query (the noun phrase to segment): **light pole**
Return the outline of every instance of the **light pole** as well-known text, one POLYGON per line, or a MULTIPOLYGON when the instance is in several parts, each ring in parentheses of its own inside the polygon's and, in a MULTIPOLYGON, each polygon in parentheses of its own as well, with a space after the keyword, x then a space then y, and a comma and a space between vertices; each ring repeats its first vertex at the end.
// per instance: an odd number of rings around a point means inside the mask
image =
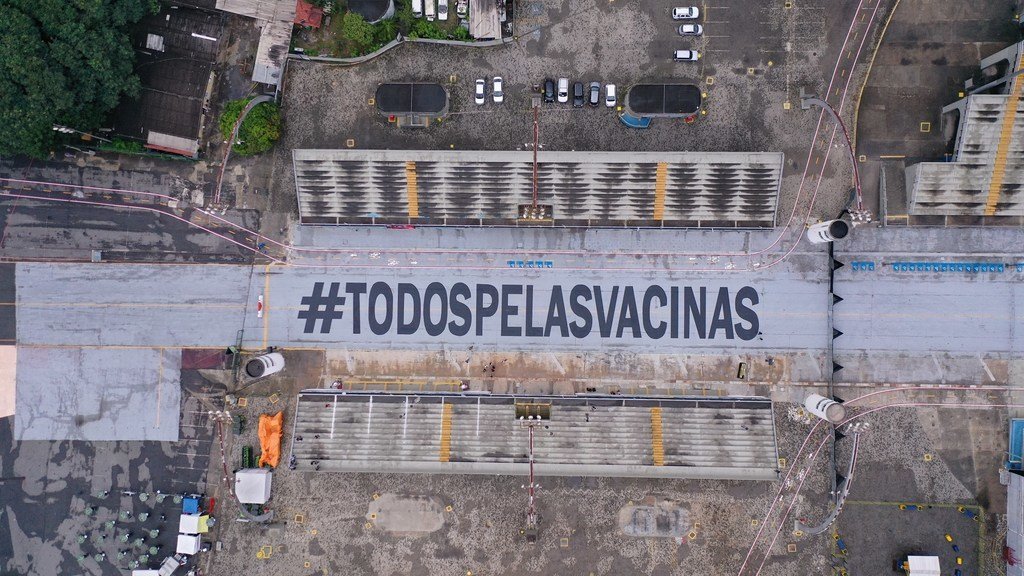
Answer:
POLYGON ((808 110, 812 106, 818 106, 828 113, 842 131, 848 150, 853 172, 857 208, 849 211, 853 225, 870 222, 871 216, 869 212, 864 209, 858 163, 849 133, 841 118, 829 103, 813 94, 807 94, 802 87, 800 91, 801 99, 801 109, 808 110))
POLYGON ((102 141, 104 142, 111 143, 111 140, 96 136, 90 133, 84 132, 62 125, 54 124, 52 127, 53 130, 62 133, 68 134, 75 133, 102 141))

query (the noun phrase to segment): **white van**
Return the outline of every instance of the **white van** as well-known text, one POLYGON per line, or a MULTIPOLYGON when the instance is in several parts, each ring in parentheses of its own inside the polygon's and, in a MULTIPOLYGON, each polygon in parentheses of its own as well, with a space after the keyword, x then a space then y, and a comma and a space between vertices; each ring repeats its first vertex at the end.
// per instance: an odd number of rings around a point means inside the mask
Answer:
POLYGON ((568 102, 569 82, 568 78, 562 77, 564 78, 559 78, 557 86, 557 101, 560 103, 564 103, 568 102))
POLYGON ((424 0, 425 4, 425 16, 427 21, 435 21, 435 0, 424 0))
POLYGON ((448 17, 448 0, 437 0, 437 19, 441 21, 447 21, 448 17))
POLYGON ((421 18, 423 15, 423 0, 412 0, 412 13, 415 18, 421 18))

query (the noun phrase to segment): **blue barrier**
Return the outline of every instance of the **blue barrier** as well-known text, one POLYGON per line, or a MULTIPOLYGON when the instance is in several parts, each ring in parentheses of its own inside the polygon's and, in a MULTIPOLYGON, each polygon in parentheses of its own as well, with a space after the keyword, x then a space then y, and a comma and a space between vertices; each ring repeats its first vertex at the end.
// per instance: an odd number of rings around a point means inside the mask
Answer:
POLYGON ((872 261, 855 261, 851 262, 851 266, 854 271, 874 271, 875 267, 875 263, 872 261))
MULTIPOLYGON (((1006 272, 1006 265, 1002 263, 951 263, 929 262, 894 262, 891 269, 895 272, 952 272, 973 273, 1006 272)), ((1024 263, 1015 265, 1018 272, 1024 272, 1024 263)), ((855 262, 854 269, 858 268, 855 262)), ((858 269, 866 269, 862 267, 858 269)))

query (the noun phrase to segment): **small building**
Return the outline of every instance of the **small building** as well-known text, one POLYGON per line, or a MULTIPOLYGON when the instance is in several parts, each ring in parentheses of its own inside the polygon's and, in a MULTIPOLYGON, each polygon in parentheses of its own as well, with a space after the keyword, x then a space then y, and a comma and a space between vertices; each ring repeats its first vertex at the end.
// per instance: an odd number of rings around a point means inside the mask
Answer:
POLYGON ((256 53, 252 76, 253 82, 279 87, 283 76, 283 70, 289 49, 292 34, 298 11, 297 0, 217 0, 216 6, 219 10, 255 19, 260 29, 260 38, 256 53))
POLYGON ((469 21, 470 27, 469 32, 472 37, 479 40, 492 40, 502 38, 501 25, 502 20, 499 13, 498 0, 470 0, 470 13, 472 16, 469 21))
POLYGON ((145 16, 133 29, 132 41, 136 51, 136 71, 142 83, 141 95, 137 100, 124 99, 112 116, 112 127, 114 135, 142 142, 147 148, 194 158, 198 156, 201 134, 205 123, 209 121, 210 105, 215 77, 213 66, 220 50, 225 17, 215 11, 181 6, 174 8, 163 7, 158 14, 145 16))
POLYGON ((301 26, 313 28, 318 28, 322 25, 322 21, 324 16, 324 12, 323 8, 315 6, 305 0, 298 0, 296 6, 296 14, 294 24, 301 26))
POLYGON ((449 98, 447 90, 439 84, 423 83, 390 83, 379 85, 375 95, 375 104, 379 112, 387 117, 399 127, 427 127, 433 122, 447 115, 449 98))

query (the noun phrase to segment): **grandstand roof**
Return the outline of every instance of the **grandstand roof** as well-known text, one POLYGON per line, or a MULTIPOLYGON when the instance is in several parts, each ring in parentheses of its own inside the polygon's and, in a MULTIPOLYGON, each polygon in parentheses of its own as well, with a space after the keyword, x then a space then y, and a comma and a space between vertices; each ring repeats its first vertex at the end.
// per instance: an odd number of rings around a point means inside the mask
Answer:
MULTIPOLYGON (((743 227, 773 227, 783 161, 782 153, 754 152, 541 152, 538 159, 538 204, 552 206, 553 224, 586 226, 743 227)), ((533 152, 524 151, 298 150, 292 151, 300 217, 305 224, 415 223, 441 225, 516 224, 520 207, 533 202, 533 152)))
POLYGON ((502 395, 343 393, 333 390, 307 390, 300 394, 291 451, 300 469, 329 471, 481 474, 529 474, 529 431, 523 421, 517 420, 517 407, 547 405, 551 417, 535 427, 535 465, 540 476, 656 477, 751 480, 776 480, 777 453, 771 400, 760 398, 650 398, 611 396, 568 396, 531 398, 502 395))
POLYGON ((1024 216, 1024 102, 1016 95, 979 95, 968 97, 960 125, 957 144, 957 152, 953 162, 925 162, 908 167, 907 174, 911 213, 918 215, 1024 216))

